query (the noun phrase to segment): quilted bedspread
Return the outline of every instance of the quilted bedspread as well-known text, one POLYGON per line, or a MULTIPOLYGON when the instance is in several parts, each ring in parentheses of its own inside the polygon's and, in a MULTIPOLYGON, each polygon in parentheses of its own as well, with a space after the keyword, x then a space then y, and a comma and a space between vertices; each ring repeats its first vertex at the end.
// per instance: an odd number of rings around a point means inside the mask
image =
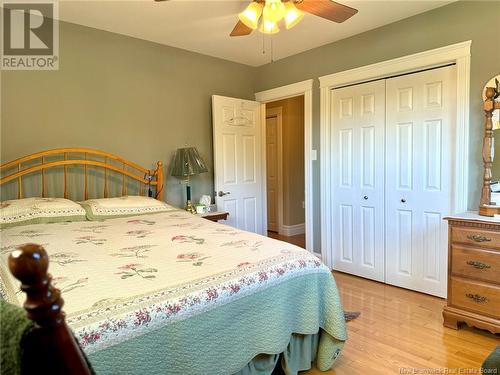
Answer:
POLYGON ((97 369, 109 374, 124 365, 132 373, 145 370, 160 358, 150 372, 168 369, 168 373, 197 373, 202 374, 235 373, 258 353, 278 353, 283 351, 292 333, 315 334, 322 328, 328 335, 321 340, 317 359, 320 370, 328 368, 337 356, 346 335, 343 313, 334 279, 326 266, 310 253, 295 246, 199 218, 183 211, 175 211, 142 216, 111 219, 100 222, 75 222, 28 225, 1 230, 1 293, 7 301, 21 306, 25 297, 19 290, 19 284, 7 270, 7 258, 10 252, 20 245, 31 242, 42 244, 48 252, 50 261, 49 270, 53 277, 53 284, 62 291, 68 324, 97 369))

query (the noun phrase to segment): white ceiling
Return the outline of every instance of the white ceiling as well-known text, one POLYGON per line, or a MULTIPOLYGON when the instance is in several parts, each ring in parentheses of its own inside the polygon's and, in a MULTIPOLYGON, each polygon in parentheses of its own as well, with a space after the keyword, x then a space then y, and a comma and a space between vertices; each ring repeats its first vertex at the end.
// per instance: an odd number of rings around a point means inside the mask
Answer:
MULTIPOLYGON (((271 61, 271 37, 265 37, 266 54, 263 54, 263 34, 255 32, 248 36, 230 38, 229 34, 237 20, 237 14, 245 8, 250 0, 175 0, 160 2, 149 0, 121 1, 116 0, 96 1, 84 1, 60 0, 59 18, 66 21, 126 35, 184 49, 253 66, 258 66, 271 61)), ((344 4, 358 9, 359 13, 340 25, 306 13, 301 23, 291 30, 284 30, 272 37, 272 53, 274 60, 280 59, 409 17, 453 2, 442 0, 408 0, 374 1, 340 0, 344 4)))

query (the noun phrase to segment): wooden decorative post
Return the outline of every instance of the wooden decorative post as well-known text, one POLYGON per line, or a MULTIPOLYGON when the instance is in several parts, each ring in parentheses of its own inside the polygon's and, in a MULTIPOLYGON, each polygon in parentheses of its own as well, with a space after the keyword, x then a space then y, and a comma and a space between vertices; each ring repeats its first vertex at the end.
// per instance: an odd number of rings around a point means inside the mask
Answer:
POLYGON ((483 182, 483 187, 481 193, 479 212, 480 215, 489 216, 500 213, 500 206, 497 206, 500 202, 496 202, 496 206, 492 206, 491 197, 491 190, 492 170, 491 172, 493 157, 492 158, 493 136, 493 126, 492 119, 493 113, 497 106, 494 100, 495 90, 493 87, 487 87, 485 94, 486 97, 483 108, 485 113, 485 126, 482 155, 484 165, 483 182))
POLYGON ((156 179, 157 184, 156 187, 156 199, 163 201, 164 192, 163 191, 164 186, 162 185, 164 184, 163 177, 163 163, 160 161, 157 162, 156 179))
POLYGON ((27 296, 24 306, 29 318, 35 323, 35 327, 30 333, 29 345, 27 350, 30 360, 26 365, 37 373, 84 375, 91 375, 83 355, 65 321, 65 317, 62 307, 64 302, 58 289, 54 288, 51 283, 52 276, 47 273, 49 261, 48 256, 43 247, 35 244, 27 244, 12 252, 8 260, 9 270, 22 283, 21 290, 25 292, 27 296))

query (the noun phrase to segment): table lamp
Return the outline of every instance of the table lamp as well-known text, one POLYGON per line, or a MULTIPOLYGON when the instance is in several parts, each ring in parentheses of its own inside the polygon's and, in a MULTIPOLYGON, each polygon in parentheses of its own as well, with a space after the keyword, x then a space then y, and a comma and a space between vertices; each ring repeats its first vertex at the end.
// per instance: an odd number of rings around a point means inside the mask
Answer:
POLYGON ((195 214, 196 211, 191 202, 191 196, 190 177, 196 175, 209 171, 208 170, 203 160, 195 147, 186 147, 177 149, 171 166, 170 175, 181 178, 186 182, 186 203, 185 210, 195 214))

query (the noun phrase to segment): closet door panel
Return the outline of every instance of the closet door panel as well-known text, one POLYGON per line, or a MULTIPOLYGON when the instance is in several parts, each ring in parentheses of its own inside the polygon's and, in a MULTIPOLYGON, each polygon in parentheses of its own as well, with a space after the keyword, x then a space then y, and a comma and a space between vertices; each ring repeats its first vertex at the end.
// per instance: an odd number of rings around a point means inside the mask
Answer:
POLYGON ((333 90, 332 95, 332 132, 332 182, 333 196, 332 200, 333 226, 334 230, 332 234, 334 269, 380 281, 384 281, 384 195, 385 81, 379 81, 333 90))
POLYGON ((451 176, 453 152, 450 141, 454 134, 454 121, 456 110, 456 98, 455 67, 451 66, 389 79, 386 82, 386 270, 386 282, 395 285, 443 297, 446 295, 447 243, 447 227, 441 218, 450 213, 452 194, 451 176))

